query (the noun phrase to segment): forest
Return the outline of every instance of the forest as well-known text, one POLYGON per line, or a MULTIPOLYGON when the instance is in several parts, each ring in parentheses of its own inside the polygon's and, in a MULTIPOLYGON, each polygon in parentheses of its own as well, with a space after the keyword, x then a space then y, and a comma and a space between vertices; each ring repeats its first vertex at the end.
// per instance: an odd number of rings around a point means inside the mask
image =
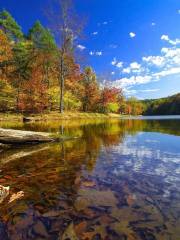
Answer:
POLYGON ((150 100, 146 100, 142 101, 142 103, 144 106, 143 115, 179 115, 180 113, 180 93, 177 94, 169 97, 163 98, 150 100))
MULTIPOLYGON (((0 111, 4 112, 39 113, 51 111, 81 111, 86 112, 113 113, 117 113, 129 111, 128 107, 126 106, 124 97, 121 89, 114 88, 106 86, 101 86, 93 69, 89 66, 82 68, 78 63, 74 54, 73 35, 72 31, 69 31, 70 27, 66 29, 60 28, 63 39, 60 44, 57 44, 55 36, 51 30, 45 27, 37 20, 26 35, 22 32, 21 28, 8 11, 4 10, 0 12, 0 65, 0 111)), ((66 25, 63 18, 62 26, 66 25)), ((64 5, 64 11, 67 11, 64 5)))

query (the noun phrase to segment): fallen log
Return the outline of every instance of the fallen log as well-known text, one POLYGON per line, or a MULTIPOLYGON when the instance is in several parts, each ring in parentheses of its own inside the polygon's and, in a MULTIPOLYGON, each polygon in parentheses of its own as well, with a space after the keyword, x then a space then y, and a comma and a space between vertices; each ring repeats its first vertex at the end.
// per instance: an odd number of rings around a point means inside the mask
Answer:
POLYGON ((26 131, 18 130, 6 129, 0 128, 0 143, 5 144, 14 144, 12 145, 19 144, 28 144, 39 143, 43 143, 56 141, 59 139, 51 135, 53 134, 40 132, 26 131))

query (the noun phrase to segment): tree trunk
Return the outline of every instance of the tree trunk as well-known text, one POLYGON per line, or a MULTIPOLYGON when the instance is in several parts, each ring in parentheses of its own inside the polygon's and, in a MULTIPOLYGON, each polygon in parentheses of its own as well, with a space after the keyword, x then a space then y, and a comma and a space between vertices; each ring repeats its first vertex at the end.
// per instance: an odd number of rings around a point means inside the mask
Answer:
POLYGON ((60 84, 60 113, 63 113, 64 109, 64 64, 63 55, 61 56, 60 69, 60 76, 59 80, 60 84))

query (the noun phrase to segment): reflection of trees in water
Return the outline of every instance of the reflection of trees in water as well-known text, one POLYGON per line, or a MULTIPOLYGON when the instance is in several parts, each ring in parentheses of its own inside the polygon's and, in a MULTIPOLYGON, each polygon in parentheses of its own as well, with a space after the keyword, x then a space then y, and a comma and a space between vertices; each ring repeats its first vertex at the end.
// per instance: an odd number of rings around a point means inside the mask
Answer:
POLYGON ((122 131, 133 135, 139 132, 157 132, 170 134, 175 135, 180 135, 180 129, 179 120, 149 120, 131 119, 128 119, 124 120, 120 120, 119 123, 120 128, 123 129, 122 131))

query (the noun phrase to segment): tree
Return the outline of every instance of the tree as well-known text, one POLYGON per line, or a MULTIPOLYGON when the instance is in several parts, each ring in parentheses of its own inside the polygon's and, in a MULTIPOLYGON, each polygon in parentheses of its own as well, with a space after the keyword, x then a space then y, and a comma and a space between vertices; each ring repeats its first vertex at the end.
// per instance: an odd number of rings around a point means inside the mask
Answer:
POLYGON ((82 75, 82 82, 84 89, 82 96, 83 111, 86 111, 84 112, 95 110, 93 109, 98 102, 99 100, 99 87, 97 82, 96 75, 93 71, 91 67, 86 67, 82 75))
POLYGON ((8 68, 9 63, 12 59, 12 48, 10 43, 5 33, 0 29, 0 70, 2 75, 3 73, 3 71, 7 71, 7 66, 8 68))
MULTIPOLYGON (((23 82, 21 88, 22 89, 21 93, 19 97, 19 109, 24 112, 31 113, 36 113, 41 112, 47 109, 48 105, 47 89, 47 85, 43 80, 43 69, 42 65, 38 64, 38 59, 35 60, 37 61, 32 64, 31 74, 28 80, 24 81, 23 82)), ((41 58, 40 61, 41 63, 41 58)))
POLYGON ((142 114, 143 110, 143 105, 138 99, 134 97, 131 97, 126 101, 127 107, 126 113, 129 114, 134 115, 138 115, 142 114))
POLYGON ((73 57, 73 52, 75 43, 75 39, 78 37, 81 30, 80 23, 76 14, 74 11, 73 4, 71 0, 58 0, 55 2, 57 3, 52 6, 53 8, 52 10, 53 18, 55 21, 53 24, 53 28, 54 30, 60 45, 59 56, 59 76, 60 98, 60 112, 62 113, 64 109, 64 93, 65 81, 70 72, 69 66, 67 63, 67 59, 73 57))
POLYGON ((14 105, 14 90, 12 86, 10 84, 9 77, 12 70, 12 66, 8 63, 12 61, 12 48, 10 43, 5 33, 1 30, 0 31, 0 75, 0 110, 3 111, 10 109, 13 109, 14 105))
POLYGON ((112 88, 107 86, 103 88, 101 92, 100 105, 100 111, 105 113, 110 112, 115 112, 117 113, 119 111, 121 99, 122 97, 122 90, 114 87, 112 88))
POLYGON ((8 36, 9 40, 16 42, 23 39, 23 34, 21 30, 21 28, 14 19, 8 11, 4 10, 0 12, 0 29, 2 29, 5 33, 8 36))
POLYGON ((13 70, 11 74, 11 82, 12 86, 16 89, 16 95, 15 93, 16 99, 16 110, 19 111, 19 104, 20 104, 19 100, 20 95, 23 90, 22 85, 23 87, 23 82, 28 80, 30 78, 31 74, 31 65, 33 61, 32 50, 32 46, 31 42, 23 40, 23 41, 16 43, 16 44, 13 49, 13 66, 14 66, 13 70))
MULTIPOLYGON (((49 29, 43 27, 39 21, 36 21, 32 28, 29 31, 28 38, 32 43, 33 50, 35 58, 38 56, 41 56, 41 63, 43 67, 43 78, 44 83, 46 83, 49 90, 53 85, 54 87, 54 80, 56 79, 57 71, 57 67, 56 67, 58 60, 57 48, 55 40, 49 29), (53 79, 53 83, 51 83, 51 79, 53 79)), ((49 104, 51 100, 51 95, 49 95, 49 104)))

